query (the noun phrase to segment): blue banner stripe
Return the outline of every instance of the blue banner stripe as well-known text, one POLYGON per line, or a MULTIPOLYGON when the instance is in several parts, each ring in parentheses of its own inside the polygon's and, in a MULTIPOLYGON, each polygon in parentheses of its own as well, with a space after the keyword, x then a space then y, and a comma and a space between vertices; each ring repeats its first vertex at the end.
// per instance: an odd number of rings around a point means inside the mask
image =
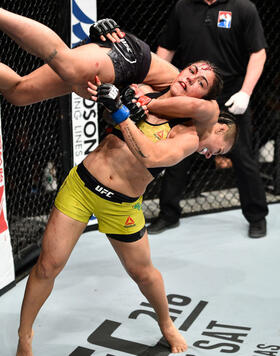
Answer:
POLYGON ((72 0, 72 5, 73 13, 77 19, 83 23, 90 24, 94 23, 94 21, 87 16, 78 6, 75 0, 72 0))
POLYGON ((83 40, 88 37, 88 34, 86 34, 82 27, 80 23, 73 25, 73 34, 81 40, 83 40))

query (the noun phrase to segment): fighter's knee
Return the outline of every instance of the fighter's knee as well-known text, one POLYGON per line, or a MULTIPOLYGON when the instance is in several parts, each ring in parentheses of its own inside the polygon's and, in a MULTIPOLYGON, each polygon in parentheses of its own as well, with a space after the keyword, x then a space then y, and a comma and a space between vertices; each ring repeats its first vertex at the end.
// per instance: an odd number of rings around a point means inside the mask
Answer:
POLYGON ((61 79, 69 85, 85 85, 89 79, 88 76, 89 73, 82 68, 81 67, 78 63, 74 61, 68 60, 67 62, 65 61, 57 63, 53 65, 50 64, 51 68, 58 74, 61 79))
POLYGON ((7 101, 11 104, 15 106, 24 106, 32 104, 38 101, 38 95, 40 95, 40 88, 35 88, 30 81, 26 80, 23 77, 8 90, 2 92, 3 95, 7 101))
POLYGON ((35 272, 36 276, 40 279, 53 279, 58 275, 62 268, 62 264, 50 259, 40 257, 36 265, 35 266, 35 272))
POLYGON ((26 97, 26 92, 25 92, 21 90, 21 81, 18 82, 10 88, 8 90, 2 91, 2 94, 9 103, 15 106, 24 106, 29 104, 29 103, 26 97))
POLYGON ((15 106, 23 106, 27 105, 23 99, 22 101, 22 98, 16 95, 12 95, 8 93, 2 92, 4 93, 2 93, 6 100, 11 104, 15 106))
POLYGON ((153 274, 152 272, 150 268, 141 266, 137 267, 134 266, 128 269, 127 268, 128 273, 133 280, 138 284, 149 284, 153 274))
POLYGON ((62 79, 67 83, 73 85, 71 84, 76 84, 79 80, 79 72, 74 69, 73 66, 69 65, 65 65, 60 68, 57 68, 57 72, 62 79))

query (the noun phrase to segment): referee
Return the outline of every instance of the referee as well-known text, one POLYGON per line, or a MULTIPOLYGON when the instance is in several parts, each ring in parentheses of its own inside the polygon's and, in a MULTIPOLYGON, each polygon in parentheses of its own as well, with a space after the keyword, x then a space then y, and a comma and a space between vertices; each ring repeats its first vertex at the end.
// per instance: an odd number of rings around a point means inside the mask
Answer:
MULTIPOLYGON (((240 131, 239 140, 235 148, 228 156, 232 161, 237 181, 240 198, 242 213, 249 223, 248 237, 259 238, 266 235, 266 217, 268 210, 264 187, 260 175, 259 168, 252 149, 252 126, 251 119, 250 98, 263 70, 266 59, 266 42, 261 22, 255 5, 250 0, 179 0, 173 9, 160 39, 157 54, 180 68, 184 68, 188 63, 203 59, 214 63, 221 69, 224 82, 224 89, 218 100, 221 110, 226 109, 236 116, 240 131)), ((183 195, 189 163, 189 158, 175 166, 167 169, 162 182, 160 197, 160 214, 147 229, 150 234, 156 234, 173 227, 178 226, 181 210, 179 202, 183 195)))

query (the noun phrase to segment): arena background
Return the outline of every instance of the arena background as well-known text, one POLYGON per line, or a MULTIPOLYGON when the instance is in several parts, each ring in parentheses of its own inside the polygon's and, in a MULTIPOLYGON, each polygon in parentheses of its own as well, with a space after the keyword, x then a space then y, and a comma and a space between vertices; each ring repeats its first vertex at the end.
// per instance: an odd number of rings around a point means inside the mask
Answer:
MULTIPOLYGON (((0 97, 1 103, 8 223, 10 231, 17 279, 22 278, 38 256, 43 232, 58 188, 72 164, 71 139, 71 130, 69 116, 69 98, 65 97, 21 108, 13 107, 0 97)), ((268 44, 268 57, 264 72, 252 98, 254 112, 253 116, 255 153, 259 160, 262 177, 265 185, 268 203, 280 202, 280 120, 279 105, 280 87, 279 64, 279 28, 278 21, 280 12, 278 0, 267 2, 255 0, 264 28, 268 44)), ((193 155, 191 169, 186 182, 186 190, 182 204, 183 208, 182 215, 186 216, 225 210, 240 207, 239 199, 234 176, 232 169, 217 170, 213 160, 206 160, 197 155, 193 155)), ((149 43, 154 52, 157 47, 157 41, 171 9, 176 2, 175 0, 150 1, 98 0, 97 5, 98 18, 112 17, 124 28, 149 43)), ((32 18, 44 23, 56 31, 69 45, 70 31, 70 2, 63 0, 50 0, 16 1, 2 0, 1 7, 32 18)), ((0 36, 1 50, 1 61, 23 75, 38 67, 42 62, 21 50, 1 32, 0 36)), ((149 186, 145 195, 143 207, 147 220, 158 214, 158 195, 161 176, 149 186)), ((100 116, 99 134, 101 138, 106 133, 107 126, 100 116)))

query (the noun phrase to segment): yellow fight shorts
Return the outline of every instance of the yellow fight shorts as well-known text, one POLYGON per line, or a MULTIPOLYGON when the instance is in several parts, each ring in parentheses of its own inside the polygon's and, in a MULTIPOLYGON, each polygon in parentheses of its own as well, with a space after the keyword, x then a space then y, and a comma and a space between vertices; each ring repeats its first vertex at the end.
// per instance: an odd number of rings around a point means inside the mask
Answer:
POLYGON ((142 208, 142 195, 138 198, 132 198, 108 188, 96 180, 82 163, 72 169, 60 188, 55 201, 55 207, 66 215, 81 222, 88 223, 89 218, 93 215, 98 219, 98 230, 110 237, 121 241, 130 242, 140 239, 145 234, 145 220, 142 208))

